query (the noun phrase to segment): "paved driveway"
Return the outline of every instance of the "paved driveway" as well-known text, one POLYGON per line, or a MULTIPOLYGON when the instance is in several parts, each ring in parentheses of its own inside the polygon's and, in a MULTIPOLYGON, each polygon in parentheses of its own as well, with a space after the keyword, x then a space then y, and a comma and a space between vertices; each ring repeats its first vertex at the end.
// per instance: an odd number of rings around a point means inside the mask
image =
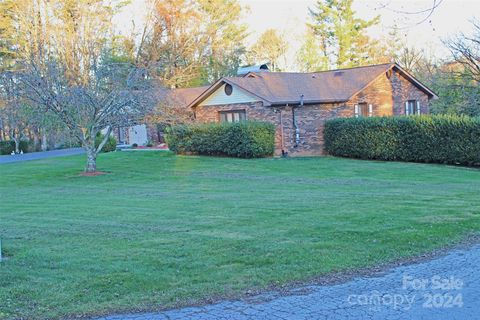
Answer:
POLYGON ((236 301, 226 301, 211 305, 173 310, 158 313, 121 315, 105 317, 100 320, 214 319, 367 319, 379 319, 383 320, 394 319, 480 319, 480 244, 469 249, 453 251, 447 255, 427 262, 397 267, 381 275, 373 277, 361 277, 342 284, 327 286, 307 286, 296 289, 286 296, 272 293, 236 301))
POLYGON ((0 156, 0 164, 8 163, 25 161, 42 159, 56 157, 67 156, 81 154, 85 152, 83 148, 71 148, 67 149, 55 150, 50 151, 29 153, 13 155, 4 155, 0 156))

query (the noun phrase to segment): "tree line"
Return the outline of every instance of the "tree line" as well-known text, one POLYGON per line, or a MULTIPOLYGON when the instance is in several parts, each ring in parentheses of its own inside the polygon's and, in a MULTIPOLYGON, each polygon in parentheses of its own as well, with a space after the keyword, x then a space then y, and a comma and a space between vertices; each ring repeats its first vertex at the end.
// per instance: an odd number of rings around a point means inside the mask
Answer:
MULTIPOLYGON (((0 0, 0 140, 13 139, 18 153, 21 139, 32 139, 35 149, 53 148, 49 141, 62 141, 83 146, 88 154, 87 171, 94 171, 97 155, 111 130, 144 121, 146 115, 158 115, 150 118, 160 121, 175 114, 159 104, 170 89, 203 85, 208 84, 223 76, 234 76, 239 66, 246 64, 269 63, 272 71, 283 71, 290 44, 286 35, 280 30, 270 29, 261 34, 252 46, 245 45, 250 32, 241 19, 246 9, 236 0, 148 0, 143 25, 132 25, 128 32, 119 33, 113 20, 130 2, 122 0, 0 0), (98 146, 94 143, 102 131, 106 136, 98 146)), ((397 30, 378 38, 369 37, 369 30, 380 23, 380 16, 367 20, 359 18, 353 8, 353 0, 319 0, 309 10, 310 19, 307 23, 301 46, 295 49, 297 71, 310 72, 388 62, 398 62, 438 93, 441 99, 433 102, 432 112, 480 115, 478 82, 480 78, 480 24, 475 22, 471 26, 475 31, 472 37, 461 34, 444 42, 452 55, 444 61, 429 57, 421 50, 407 45, 397 30)))

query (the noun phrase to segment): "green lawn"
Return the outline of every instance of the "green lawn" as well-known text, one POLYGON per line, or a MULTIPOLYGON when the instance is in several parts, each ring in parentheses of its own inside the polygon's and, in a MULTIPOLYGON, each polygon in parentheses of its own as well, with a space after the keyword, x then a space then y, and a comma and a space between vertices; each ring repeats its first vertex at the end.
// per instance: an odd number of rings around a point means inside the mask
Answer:
POLYGON ((222 158, 176 156, 166 153, 124 153, 101 154, 98 168, 111 174, 94 177, 78 176, 85 160, 82 156, 0 165, 0 234, 7 259, 0 264, 0 318, 60 318, 77 315, 92 315, 135 310, 153 310, 196 303, 206 298, 234 296, 248 289, 312 278, 329 272, 369 266, 429 251, 461 239, 467 234, 480 231, 480 170, 437 165, 375 162, 330 158, 304 158, 247 160, 222 158))

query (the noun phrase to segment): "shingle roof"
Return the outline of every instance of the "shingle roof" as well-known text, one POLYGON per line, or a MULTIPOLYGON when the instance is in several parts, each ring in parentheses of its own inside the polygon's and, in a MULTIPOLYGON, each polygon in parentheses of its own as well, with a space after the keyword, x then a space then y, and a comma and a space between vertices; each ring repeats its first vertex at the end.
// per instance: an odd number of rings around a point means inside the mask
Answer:
POLYGON ((356 93, 364 88, 380 75, 392 67, 392 64, 384 64, 365 67, 312 73, 262 72, 264 73, 256 73, 242 78, 238 77, 230 77, 225 79, 244 89, 268 101, 273 104, 298 102, 303 94, 305 103, 316 102, 346 101, 356 93))
POLYGON ((340 102, 348 101, 356 94, 364 89, 381 75, 393 68, 405 76, 421 90, 425 92, 432 97, 437 96, 433 92, 396 64, 390 63, 384 64, 310 73, 268 72, 250 73, 242 77, 228 77, 220 79, 206 90, 190 103, 190 107, 204 100, 212 92, 225 82, 239 87, 262 100, 268 105, 291 104, 296 104, 300 102, 302 94, 304 103, 317 103, 340 102))
POLYGON ((189 88, 184 88, 174 89, 170 91, 167 96, 167 100, 169 104, 180 106, 186 106, 193 102, 193 101, 209 88, 210 88, 210 85, 206 86, 189 88))

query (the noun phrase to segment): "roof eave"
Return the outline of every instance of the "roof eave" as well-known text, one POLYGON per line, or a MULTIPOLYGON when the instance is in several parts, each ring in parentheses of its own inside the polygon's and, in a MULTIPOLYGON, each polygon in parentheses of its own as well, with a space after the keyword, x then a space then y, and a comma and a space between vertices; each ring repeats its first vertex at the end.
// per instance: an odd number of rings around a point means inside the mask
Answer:
POLYGON ((429 95, 431 99, 438 99, 438 95, 417 79, 407 71, 397 64, 393 64, 392 68, 396 68, 399 72, 403 73, 409 80, 415 83, 419 89, 423 91, 428 95, 429 95))
POLYGON ((187 105, 187 109, 190 108, 194 107, 199 103, 200 103, 205 100, 208 96, 208 92, 209 93, 213 90, 215 90, 219 88, 222 82, 223 78, 221 78, 214 83, 189 104, 187 105))

